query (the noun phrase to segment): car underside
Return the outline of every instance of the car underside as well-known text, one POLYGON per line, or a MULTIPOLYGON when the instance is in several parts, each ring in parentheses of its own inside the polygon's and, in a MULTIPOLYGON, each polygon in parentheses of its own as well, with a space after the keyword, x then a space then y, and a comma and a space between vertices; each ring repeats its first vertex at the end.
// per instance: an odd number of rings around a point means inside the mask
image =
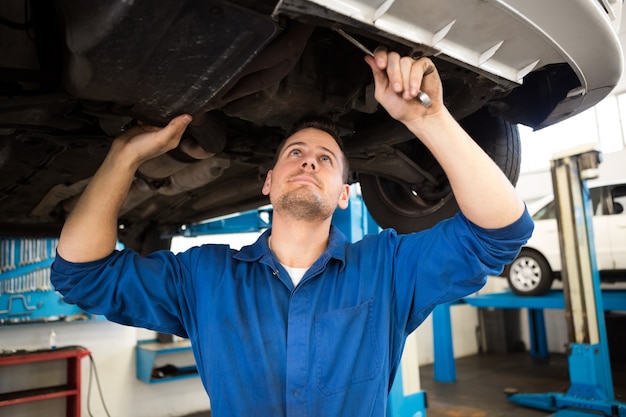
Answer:
POLYGON ((522 83, 471 66, 426 44, 416 43, 318 4, 301 1, 211 1, 13 0, 0 3, 0 236, 56 236, 69 212, 106 154, 112 140, 137 121, 160 126, 182 112, 195 116, 178 148, 140 168, 120 216, 120 241, 143 252, 158 236, 172 236, 183 225, 268 204, 260 189, 276 148, 292 124, 303 117, 325 116, 338 123, 351 167, 351 182, 360 182, 366 204, 379 224, 406 232, 423 229, 457 211, 445 174, 425 148, 379 107, 374 98, 371 74, 362 53, 333 30, 339 25, 372 49, 380 45, 414 57, 430 56, 442 76, 446 106, 511 179, 518 179, 520 150, 516 123, 539 128, 580 111, 574 105, 555 116, 555 108, 580 97, 581 77, 568 62, 543 62, 525 75, 522 83))

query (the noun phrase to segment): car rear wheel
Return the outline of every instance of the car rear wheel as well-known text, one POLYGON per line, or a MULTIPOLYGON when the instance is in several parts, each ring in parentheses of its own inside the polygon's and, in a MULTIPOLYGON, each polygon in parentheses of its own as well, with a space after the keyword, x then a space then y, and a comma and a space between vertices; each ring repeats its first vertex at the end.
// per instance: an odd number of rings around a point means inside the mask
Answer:
MULTIPOLYGON (((359 177, 363 198, 368 210, 378 225, 384 228, 393 228, 400 233, 409 233, 430 228, 440 221, 453 216, 458 210, 458 206, 450 188, 447 178, 434 158, 417 139, 410 144, 413 148, 409 154, 414 163, 429 173, 428 180, 420 184, 410 184, 379 176, 361 174, 359 177)), ((496 163, 514 185, 518 181, 521 159, 520 141, 518 128, 500 117, 491 115, 486 107, 463 119, 460 123, 469 134, 496 163)), ((491 204, 488 200, 484 204, 491 204)))
POLYGON ((523 248, 517 258, 509 265, 504 269, 504 275, 507 279, 510 288, 515 294, 525 296, 538 295, 542 295, 548 292, 551 288, 554 277, 553 272, 544 257, 534 251, 523 248))

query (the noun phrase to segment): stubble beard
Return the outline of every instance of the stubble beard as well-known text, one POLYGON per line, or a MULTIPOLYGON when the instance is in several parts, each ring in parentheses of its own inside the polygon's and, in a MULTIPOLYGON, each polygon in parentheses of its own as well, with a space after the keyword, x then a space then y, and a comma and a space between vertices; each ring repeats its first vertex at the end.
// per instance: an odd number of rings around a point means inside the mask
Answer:
POLYGON ((278 200, 273 204, 274 210, 283 213, 296 220, 307 221, 325 220, 333 214, 335 208, 325 204, 322 199, 303 188, 300 188, 281 195, 278 200))

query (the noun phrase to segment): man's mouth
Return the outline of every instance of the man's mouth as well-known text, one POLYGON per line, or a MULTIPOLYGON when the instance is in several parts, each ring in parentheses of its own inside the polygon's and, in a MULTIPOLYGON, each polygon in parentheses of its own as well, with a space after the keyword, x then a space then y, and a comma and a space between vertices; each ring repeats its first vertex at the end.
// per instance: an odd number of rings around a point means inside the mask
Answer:
POLYGON ((289 182, 298 182, 309 183, 314 185, 319 188, 319 183, 315 177, 308 175, 304 175, 300 174, 294 176, 290 178, 289 182))

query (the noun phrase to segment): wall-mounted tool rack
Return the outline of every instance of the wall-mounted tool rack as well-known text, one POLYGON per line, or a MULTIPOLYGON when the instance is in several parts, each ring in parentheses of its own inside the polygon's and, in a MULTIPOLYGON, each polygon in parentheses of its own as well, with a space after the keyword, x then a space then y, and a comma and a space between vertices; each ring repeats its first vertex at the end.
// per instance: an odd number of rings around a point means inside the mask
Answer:
POLYGON ((92 318, 77 307, 63 302, 60 295, 52 287, 50 281, 50 266, 53 262, 56 254, 57 239, 38 239, 0 238, 0 325, 8 325, 49 322, 83 320, 92 318))

